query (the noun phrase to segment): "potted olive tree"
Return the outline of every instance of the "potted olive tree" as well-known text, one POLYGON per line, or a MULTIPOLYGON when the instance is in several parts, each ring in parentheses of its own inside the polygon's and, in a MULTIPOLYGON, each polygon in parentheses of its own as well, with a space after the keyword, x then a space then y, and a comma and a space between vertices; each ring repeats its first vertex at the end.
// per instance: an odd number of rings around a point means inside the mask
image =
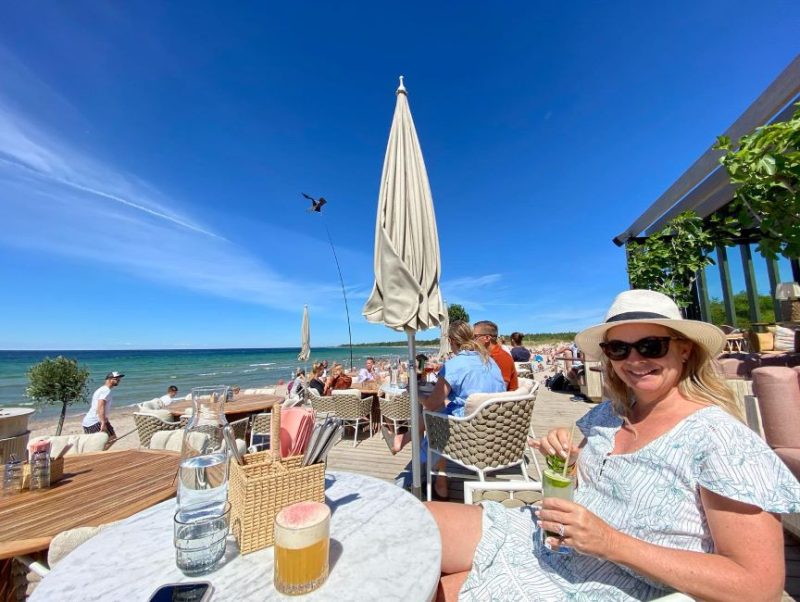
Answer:
POLYGON ((89 372, 86 368, 79 366, 77 360, 59 356, 53 359, 47 358, 33 366, 28 371, 29 386, 26 391, 27 396, 36 402, 37 406, 61 404, 61 412, 55 435, 60 435, 62 430, 68 405, 78 402, 86 402, 88 395, 89 372))

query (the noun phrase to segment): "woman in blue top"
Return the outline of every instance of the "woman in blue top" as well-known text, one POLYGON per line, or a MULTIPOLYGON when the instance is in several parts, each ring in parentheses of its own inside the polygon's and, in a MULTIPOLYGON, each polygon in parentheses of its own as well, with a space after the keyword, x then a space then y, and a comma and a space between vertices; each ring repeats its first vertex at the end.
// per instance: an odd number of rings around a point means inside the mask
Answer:
MULTIPOLYGON (((448 330, 448 337, 454 356, 446 361, 438 373, 438 378, 430 396, 420 398, 420 402, 426 410, 441 412, 456 416, 463 416, 467 397, 474 393, 491 393, 507 391, 499 368, 483 345, 475 341, 473 330, 469 323, 459 320, 451 323, 448 330)), ((392 436, 385 426, 382 431, 392 453, 398 453, 411 439, 411 432, 392 436)), ((446 498, 448 490, 446 477, 438 475, 434 484, 434 490, 438 498, 446 498)), ((440 470, 444 468, 445 461, 441 460, 440 470)))
POLYGON ((702 600, 780 600, 784 579, 783 538, 779 513, 800 513, 800 484, 763 440, 741 423, 741 412, 732 394, 714 368, 712 360, 723 348, 726 336, 712 324, 683 319, 673 300, 654 291, 632 290, 617 296, 603 323, 580 332, 575 340, 589 359, 602 358, 610 400, 594 407, 577 424, 585 438, 575 447, 566 428, 555 429, 534 444, 543 454, 577 458, 578 483, 573 502, 548 497, 532 518, 529 508, 511 510, 491 501, 482 507, 429 503, 443 538, 442 588, 466 600, 649 600, 677 590, 702 600), (556 548, 566 544, 573 552, 556 555, 544 545, 556 548), (542 530, 560 534, 543 543, 542 530))

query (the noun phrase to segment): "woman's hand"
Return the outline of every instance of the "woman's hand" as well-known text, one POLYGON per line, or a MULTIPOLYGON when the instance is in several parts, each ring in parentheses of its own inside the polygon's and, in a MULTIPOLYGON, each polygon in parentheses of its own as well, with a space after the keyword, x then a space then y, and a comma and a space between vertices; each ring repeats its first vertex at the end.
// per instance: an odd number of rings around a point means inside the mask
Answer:
POLYGON ((605 559, 614 545, 614 541, 617 531, 584 507, 577 503, 556 498, 545 498, 540 509, 536 513, 539 525, 547 531, 554 533, 563 532, 563 538, 555 537, 548 537, 547 542, 550 547, 557 549, 559 545, 566 545, 581 553, 605 559))
POLYGON ((571 430, 564 428, 558 428, 550 431, 545 438, 538 439, 528 438, 528 444, 539 451, 545 456, 552 455, 556 455, 566 459, 569 454, 570 460, 576 460, 581 448, 570 441, 571 430))

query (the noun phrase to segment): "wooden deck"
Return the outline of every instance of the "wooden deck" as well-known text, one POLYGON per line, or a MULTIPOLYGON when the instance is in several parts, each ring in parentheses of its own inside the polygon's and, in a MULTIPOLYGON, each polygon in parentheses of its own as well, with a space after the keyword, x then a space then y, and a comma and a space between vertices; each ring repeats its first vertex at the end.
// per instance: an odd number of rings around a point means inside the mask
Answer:
MULTIPOLYGON (((352 431, 348 430, 349 438, 339 442, 329 455, 328 462, 329 469, 355 472, 393 482, 403 479, 410 480, 410 465, 411 461, 410 446, 393 457, 379 432, 369 438, 365 432, 360 438, 357 446, 353 448, 352 431)), ((538 394, 533 414, 532 425, 535 433, 539 436, 558 426, 571 426, 573 422, 585 414, 594 404, 570 401, 571 394, 551 392, 542 385, 538 394)), ((786 581, 782 602, 789 602, 800 599, 800 544, 791 536, 785 533, 786 581)), ((459 479, 450 479, 450 500, 455 501, 463 501, 463 482, 459 479)), ((516 469, 509 474, 509 478, 522 478, 516 469)))

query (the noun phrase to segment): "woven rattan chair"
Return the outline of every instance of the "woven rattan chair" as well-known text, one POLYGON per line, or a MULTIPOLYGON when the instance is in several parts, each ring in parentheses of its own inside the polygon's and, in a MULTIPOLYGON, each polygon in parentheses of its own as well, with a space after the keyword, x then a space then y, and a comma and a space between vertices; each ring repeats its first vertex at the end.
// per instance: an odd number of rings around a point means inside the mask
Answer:
POLYGON ((390 399, 382 397, 379 401, 381 416, 381 424, 387 426, 391 423, 393 427, 393 432, 397 434, 399 426, 407 426, 411 418, 411 406, 409 393, 405 392, 395 396, 390 399))
POLYGON ((176 430, 181 428, 185 425, 185 421, 168 422, 154 415, 145 413, 140 413, 136 412, 133 415, 141 447, 148 448, 152 437, 153 433, 164 430, 176 430))
POLYGON ((336 417, 342 420, 344 426, 353 426, 354 432, 353 447, 357 445, 359 427, 361 426, 362 422, 368 425, 370 429, 370 436, 372 436, 371 414, 372 406, 372 397, 367 397, 362 399, 360 393, 342 393, 334 392, 333 397, 333 403, 334 413, 336 417))
MULTIPOLYGON (((502 393, 485 401, 468 416, 458 417, 425 410, 424 418, 428 439, 427 466, 427 498, 431 501, 435 464, 434 455, 447 459, 471 471, 476 472, 479 479, 485 482, 485 473, 520 465, 522 475, 525 480, 529 479, 527 468, 528 456, 526 456, 527 438, 531 430, 531 420, 537 390, 528 393, 502 393)), ((448 476, 464 478, 463 474, 452 474, 444 472, 448 476)), ((533 455, 538 473, 539 468, 533 455)))
POLYGON ((531 363, 530 361, 526 362, 515 362, 515 366, 518 376, 524 378, 533 378, 533 373, 531 363))
POLYGON ((272 414, 268 412, 255 414, 253 417, 250 428, 250 434, 249 445, 263 441, 263 439, 271 434, 271 422, 272 414))

